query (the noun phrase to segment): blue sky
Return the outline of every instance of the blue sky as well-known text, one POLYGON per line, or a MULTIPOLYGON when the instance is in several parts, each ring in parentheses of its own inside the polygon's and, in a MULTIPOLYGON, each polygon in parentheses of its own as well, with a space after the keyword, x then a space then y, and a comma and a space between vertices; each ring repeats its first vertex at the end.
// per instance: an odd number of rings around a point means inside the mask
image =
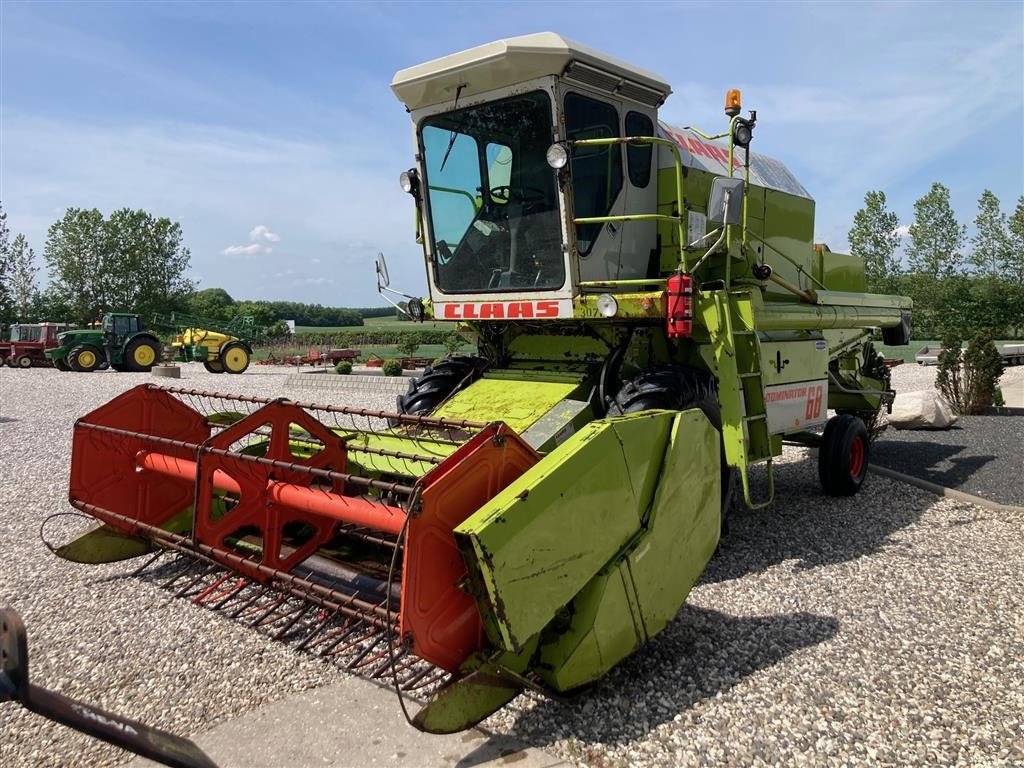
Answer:
POLYGON ((912 221, 913 203, 936 179, 950 187, 957 216, 969 225, 982 189, 992 188, 1008 213, 1024 190, 1024 4, 1018 2, 790 3, 376 3, 368 4, 28 3, 5 0, 0 6, 0 194, 12 231, 25 233, 41 257, 47 227, 69 207, 141 207, 181 222, 200 287, 222 286, 237 298, 293 299, 336 305, 377 305, 371 259, 381 249, 389 258, 393 286, 422 292, 425 282, 408 199, 396 181, 413 157, 409 120, 388 86, 395 70, 502 37, 551 30, 663 75, 675 90, 660 114, 669 122, 719 129, 724 91, 743 88, 745 107, 759 110, 755 149, 783 160, 818 201, 817 236, 838 251, 867 189, 883 189, 904 226, 912 221))

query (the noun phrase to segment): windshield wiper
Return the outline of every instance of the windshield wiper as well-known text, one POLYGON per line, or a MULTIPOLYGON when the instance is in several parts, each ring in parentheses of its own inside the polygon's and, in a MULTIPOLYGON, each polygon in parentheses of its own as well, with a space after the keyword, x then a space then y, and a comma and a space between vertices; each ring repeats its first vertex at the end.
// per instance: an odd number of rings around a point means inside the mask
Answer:
MULTIPOLYGON (((444 168, 452 150, 458 135, 465 121, 465 116, 457 126, 452 128, 449 142, 440 167, 439 172, 443 172, 444 168)), ((452 112, 457 111, 458 100, 466 84, 460 84, 457 89, 452 112)))

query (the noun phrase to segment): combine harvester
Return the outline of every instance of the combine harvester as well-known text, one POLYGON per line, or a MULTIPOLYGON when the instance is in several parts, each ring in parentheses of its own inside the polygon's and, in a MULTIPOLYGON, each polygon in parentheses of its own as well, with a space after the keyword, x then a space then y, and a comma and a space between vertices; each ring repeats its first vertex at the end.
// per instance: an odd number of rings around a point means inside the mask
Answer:
MULTIPOLYGON (((477 340, 479 355, 439 363, 412 385, 394 413, 142 385, 85 416, 74 427, 70 504, 104 524, 58 550, 67 560, 103 562, 163 551, 181 553, 166 582, 200 604, 221 608, 324 654, 344 654, 350 665, 429 697, 412 722, 428 732, 452 732, 473 725, 527 689, 568 692, 599 678, 670 623, 716 549, 736 475, 746 505, 763 508, 773 497, 772 464, 785 439, 819 444, 819 475, 827 495, 855 494, 868 470, 869 424, 891 400, 887 370, 871 343, 876 328, 890 345, 909 340, 909 299, 865 293, 863 262, 813 244, 814 200, 781 163, 748 150, 757 115, 742 116, 738 91, 727 95, 728 129, 717 135, 659 122, 657 111, 671 91, 662 79, 547 32, 501 41, 398 72, 391 86, 413 117, 417 164, 400 177, 414 204, 431 299, 409 301, 410 315, 457 321, 477 340)), ((377 266, 380 289, 394 293, 382 258, 377 266)))

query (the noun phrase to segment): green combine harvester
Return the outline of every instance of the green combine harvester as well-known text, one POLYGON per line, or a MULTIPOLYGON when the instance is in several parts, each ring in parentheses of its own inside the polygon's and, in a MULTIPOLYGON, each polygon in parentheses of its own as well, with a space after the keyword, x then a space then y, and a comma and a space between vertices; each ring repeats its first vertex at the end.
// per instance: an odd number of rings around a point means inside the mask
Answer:
MULTIPOLYGON (((663 79, 548 32, 496 42, 398 72, 392 85, 415 125, 416 164, 400 177, 413 201, 430 297, 407 302, 411 316, 456 321, 476 342, 478 355, 445 360, 414 380, 393 413, 144 385, 81 418, 75 427, 70 500, 102 525, 57 550, 70 561, 105 562, 159 551, 181 554, 182 575, 166 579, 179 593, 277 633, 427 698, 412 722, 430 732, 453 732, 476 724, 527 688, 558 694, 598 679, 672 621, 716 549, 733 493, 753 508, 768 506, 774 494, 772 462, 787 441, 819 445, 818 466, 824 496, 854 495, 866 478, 874 418, 892 399, 887 370, 872 344, 877 331, 888 345, 908 343, 911 300, 866 293, 863 262, 814 243, 814 200, 782 163, 750 151, 757 114, 742 115, 739 92, 726 96, 726 129, 716 134, 660 121, 658 111, 672 90, 663 79)), ((376 264, 380 290, 395 294, 382 257, 376 264)))

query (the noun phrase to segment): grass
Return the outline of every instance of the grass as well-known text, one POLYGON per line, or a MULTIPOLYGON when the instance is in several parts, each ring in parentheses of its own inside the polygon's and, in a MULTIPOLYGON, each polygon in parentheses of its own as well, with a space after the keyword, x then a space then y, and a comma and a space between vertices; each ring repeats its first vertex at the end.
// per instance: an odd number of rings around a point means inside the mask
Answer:
MULTIPOLYGON (((929 346, 939 347, 942 343, 938 340, 915 340, 910 341, 908 345, 904 346, 896 347, 881 345, 876 345, 876 347, 884 358, 898 358, 902 359, 906 362, 915 362, 915 357, 917 353, 922 347, 929 346)), ((995 342, 997 349, 1001 349, 1004 344, 1016 344, 1023 343, 1019 340, 1002 339, 995 342)), ((964 340, 966 344, 968 340, 964 340)))

